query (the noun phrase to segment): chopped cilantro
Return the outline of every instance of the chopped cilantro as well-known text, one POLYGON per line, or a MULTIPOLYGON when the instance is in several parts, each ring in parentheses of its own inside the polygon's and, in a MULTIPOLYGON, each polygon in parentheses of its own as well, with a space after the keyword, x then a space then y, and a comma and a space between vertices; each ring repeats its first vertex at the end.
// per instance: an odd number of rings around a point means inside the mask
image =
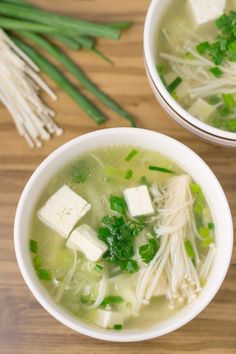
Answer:
POLYGON ((148 263, 153 259, 159 248, 159 242, 154 238, 150 239, 149 239, 147 244, 143 245, 139 248, 139 253, 141 257, 143 262, 148 263))

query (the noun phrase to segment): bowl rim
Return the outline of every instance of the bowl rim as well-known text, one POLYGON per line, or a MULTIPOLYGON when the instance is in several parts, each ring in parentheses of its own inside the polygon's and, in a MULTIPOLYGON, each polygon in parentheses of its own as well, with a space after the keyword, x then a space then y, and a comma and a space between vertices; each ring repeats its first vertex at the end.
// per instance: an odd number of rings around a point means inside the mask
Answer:
MULTIPOLYGON (((152 29, 153 31, 153 22, 155 19, 156 7, 161 3, 167 0, 151 0, 147 13, 145 20, 143 37, 144 47, 144 58, 147 70, 150 78, 154 86, 158 93, 160 98, 164 103, 171 110, 173 114, 177 115, 179 119, 185 121, 185 126, 187 125, 190 129, 189 125, 201 132, 202 132, 214 138, 220 139, 222 142, 225 140, 229 142, 236 142, 236 133, 225 131, 218 128, 213 127, 201 121, 197 118, 193 116, 178 103, 169 93, 163 83, 156 69, 155 60, 154 61, 152 50, 153 46, 149 38, 153 36, 152 29)), ((158 25, 159 21, 156 21, 156 26, 158 25)), ((161 20, 162 16, 159 17, 161 20)))
MULTIPOLYGON (((182 143, 172 138, 160 133, 148 130, 136 128, 111 128, 97 131, 82 135, 69 141, 51 153, 35 170, 25 186, 20 198, 16 212, 14 226, 14 242, 17 261, 22 275, 26 283, 36 299, 50 314, 60 322, 75 331, 93 338, 107 341, 118 342, 133 342, 147 340, 161 336, 171 332, 181 327, 190 321, 195 317, 208 305, 219 289, 225 277, 228 270, 232 254, 233 246, 233 226, 231 214, 227 199, 221 186, 217 178, 205 162, 193 151, 182 143), (167 143, 178 147, 188 153, 206 169, 207 169, 212 180, 217 185, 218 191, 221 195, 222 201, 227 217, 227 228, 229 232, 229 242, 225 254, 227 255, 222 266, 221 273, 216 282, 215 287, 203 302, 198 306, 193 306, 192 311, 188 313, 184 318, 173 324, 170 324, 167 328, 159 329, 151 327, 146 330, 140 330, 131 334, 127 331, 117 333, 106 331, 102 333, 88 325, 86 325, 77 321, 71 316, 62 311, 59 306, 54 304, 54 300, 50 303, 44 295, 40 291, 36 283, 37 279, 36 274, 32 277, 26 266, 26 262, 22 254, 21 247, 21 239, 20 224, 24 214, 24 208, 26 207, 32 186, 36 184, 38 176, 47 168, 47 166, 72 147, 82 143, 88 139, 92 139, 98 137, 109 137, 110 134, 129 134, 127 133, 136 135, 140 137, 141 134, 152 135, 160 139, 165 139, 167 143)), ((89 148, 85 150, 89 151, 89 148)))

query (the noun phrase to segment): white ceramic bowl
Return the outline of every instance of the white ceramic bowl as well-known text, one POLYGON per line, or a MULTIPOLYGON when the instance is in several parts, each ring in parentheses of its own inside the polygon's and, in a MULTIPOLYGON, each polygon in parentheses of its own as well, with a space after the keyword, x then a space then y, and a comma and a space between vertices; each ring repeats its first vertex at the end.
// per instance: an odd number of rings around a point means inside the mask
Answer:
POLYGON ((166 334, 184 325, 200 313, 208 304, 217 292, 223 281, 229 266, 232 250, 233 230, 230 210, 224 193, 216 177, 202 159, 186 146, 170 137, 151 131, 132 128, 115 128, 98 131, 81 136, 67 143, 48 156, 35 171, 26 185, 19 202, 15 218, 14 232, 15 250, 19 267, 26 283, 40 304, 53 316, 62 323, 76 331, 89 336, 103 340, 123 342, 146 340, 166 334), (94 326, 86 325, 68 314, 65 310, 57 305, 37 278, 31 262, 28 246, 29 230, 34 207, 42 192, 54 175, 68 163, 87 151, 111 145, 119 145, 127 144, 160 152, 178 163, 201 185, 212 212, 216 230, 217 253, 206 285, 200 295, 194 303, 186 306, 172 317, 152 327, 140 330, 123 330, 119 332, 110 330, 105 330, 94 326))
POLYGON ((167 112, 180 124, 191 132, 208 141, 215 144, 233 147, 236 147, 236 133, 229 132, 218 129, 202 122, 191 115, 174 100, 165 87, 156 69, 158 41, 158 31, 164 14, 172 0, 152 0, 148 10, 145 22, 144 35, 144 53, 145 65, 148 78, 153 91, 157 99, 167 112))

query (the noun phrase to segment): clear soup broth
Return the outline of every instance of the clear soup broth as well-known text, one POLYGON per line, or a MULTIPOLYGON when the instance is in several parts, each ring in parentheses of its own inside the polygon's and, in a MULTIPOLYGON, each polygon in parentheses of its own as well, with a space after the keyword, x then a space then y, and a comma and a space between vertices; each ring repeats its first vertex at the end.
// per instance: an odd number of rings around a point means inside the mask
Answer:
POLYGON ((130 146, 112 146, 87 153, 65 166, 50 182, 42 194, 34 210, 29 240, 33 266, 38 277, 56 302, 79 320, 112 330, 136 329, 153 325, 171 316, 188 303, 195 300, 204 286, 214 257, 215 246, 212 216, 200 186, 179 166, 159 153, 130 146), (66 193, 72 193, 75 198, 80 197, 91 207, 83 215, 74 220, 71 230, 67 232, 71 218, 67 219, 72 207, 70 194, 62 199, 61 189, 67 186, 66 193), (55 192, 58 198, 53 203, 51 198, 55 198, 55 192), (84 224, 88 233, 83 233, 84 224), (45 216, 45 205, 49 207, 45 216), (74 244, 67 241, 73 239, 74 244))

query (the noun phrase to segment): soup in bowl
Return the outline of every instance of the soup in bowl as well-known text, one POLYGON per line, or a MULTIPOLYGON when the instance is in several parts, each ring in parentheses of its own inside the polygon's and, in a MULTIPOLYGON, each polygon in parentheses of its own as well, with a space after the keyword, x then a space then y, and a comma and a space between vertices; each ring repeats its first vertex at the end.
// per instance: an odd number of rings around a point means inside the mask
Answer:
POLYGON ((137 341, 156 337, 178 328, 192 319, 206 306, 220 287, 229 265, 232 249, 232 221, 226 198, 216 178, 204 162, 193 152, 182 144, 166 136, 146 130, 127 128, 103 130, 85 135, 71 141, 54 152, 38 167, 25 187, 18 206, 15 221, 15 246, 17 258, 24 279, 37 299, 55 318, 76 331, 100 339, 115 341, 137 341))
POLYGON ((236 18, 236 2, 232 0, 220 0, 207 2, 203 0, 188 0, 170 1, 152 0, 145 23, 144 42, 145 59, 147 71, 153 89, 157 97, 172 116, 185 127, 202 137, 212 142, 230 146, 236 146, 236 87, 234 81, 236 74, 234 47, 236 40, 234 36, 234 29, 236 18))

